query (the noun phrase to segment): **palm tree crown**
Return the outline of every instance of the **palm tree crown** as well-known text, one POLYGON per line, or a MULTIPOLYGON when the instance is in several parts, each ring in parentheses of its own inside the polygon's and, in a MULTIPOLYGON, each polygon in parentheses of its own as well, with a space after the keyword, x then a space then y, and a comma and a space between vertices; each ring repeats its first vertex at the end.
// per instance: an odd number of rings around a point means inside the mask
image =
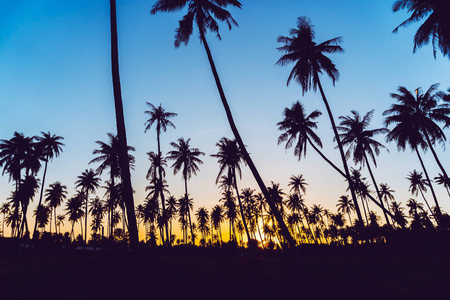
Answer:
POLYGON ((180 171, 182 171, 182 179, 189 180, 192 176, 192 174, 196 175, 199 169, 198 164, 203 164, 203 161, 198 158, 199 155, 206 155, 197 148, 191 148, 189 144, 190 139, 179 138, 178 143, 172 142, 169 144, 176 149, 171 151, 168 154, 167 160, 175 160, 171 167, 174 168, 174 174, 176 174, 180 171))

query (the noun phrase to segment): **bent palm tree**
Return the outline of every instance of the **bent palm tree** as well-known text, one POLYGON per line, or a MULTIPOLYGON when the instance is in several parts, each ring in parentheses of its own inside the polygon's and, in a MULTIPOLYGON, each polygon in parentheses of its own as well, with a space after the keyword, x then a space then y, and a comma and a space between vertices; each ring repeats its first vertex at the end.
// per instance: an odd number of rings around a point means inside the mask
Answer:
POLYGON ((176 49, 183 43, 187 45, 192 34, 194 22, 199 31, 200 39, 205 49, 220 97, 226 113, 231 129, 236 140, 243 153, 244 158, 257 182, 259 187, 270 205, 273 209, 276 218, 282 230, 282 234, 287 238, 291 247, 295 247, 295 242, 289 232, 280 214, 275 209, 274 201, 268 197, 267 189, 248 152, 237 129, 221 83, 209 46, 206 40, 205 34, 209 31, 216 33, 220 40, 218 21, 217 23, 216 19, 226 23, 231 30, 233 24, 237 27, 237 22, 234 20, 229 12, 223 8, 229 5, 237 8, 241 8, 241 3, 236 0, 159 0, 153 6, 151 10, 151 14, 155 14, 158 12, 171 12, 178 11, 187 5, 189 10, 179 23, 179 27, 176 29, 175 42, 176 49))
MULTIPOLYGON (((335 138, 337 142, 345 172, 346 178, 350 179, 350 174, 343 149, 329 104, 322 87, 319 76, 324 72, 332 79, 333 85, 340 75, 335 66, 325 53, 340 53, 344 50, 338 45, 343 38, 339 37, 317 44, 314 42, 315 34, 313 27, 309 18, 305 17, 299 17, 297 23, 297 28, 290 31, 290 37, 279 36, 277 41, 285 45, 276 49, 285 54, 277 61, 278 65, 284 66, 291 63, 296 63, 290 74, 287 81, 288 86, 292 79, 300 84, 303 94, 311 89, 315 92, 318 87, 324 103, 332 126, 335 138)), ((358 218, 363 224, 362 216, 356 198, 356 194, 351 180, 347 180, 355 205, 358 218)))
POLYGON ((396 12, 402 9, 407 9, 411 16, 392 31, 396 33, 400 27, 405 27, 413 23, 426 18, 426 19, 418 29, 414 37, 414 53, 419 48, 429 43, 431 38, 434 56, 436 59, 436 47, 439 48, 444 56, 450 56, 450 23, 448 19, 450 12, 450 7, 447 1, 425 0, 399 0, 394 3, 393 7, 393 11, 396 12))

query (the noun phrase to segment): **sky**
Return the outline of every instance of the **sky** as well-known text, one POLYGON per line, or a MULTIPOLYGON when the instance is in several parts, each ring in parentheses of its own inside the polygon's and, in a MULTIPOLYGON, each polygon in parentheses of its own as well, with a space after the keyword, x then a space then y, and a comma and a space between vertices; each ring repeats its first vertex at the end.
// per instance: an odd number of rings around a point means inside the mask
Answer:
MULTIPOLYGON (((288 194, 289 176, 302 174, 308 183, 306 205, 319 204, 335 213, 337 200, 346 193, 346 182, 311 149, 307 149, 307 156, 300 161, 282 145, 277 145, 278 131, 276 123, 282 120, 282 111, 297 101, 303 103, 308 113, 317 109, 325 113, 325 108, 319 93, 309 92, 303 95, 299 86, 294 81, 287 87, 286 82, 292 66, 281 67, 275 64, 282 54, 278 50, 277 36, 287 36, 300 16, 308 16, 315 27, 317 43, 342 35, 345 53, 329 55, 341 74, 334 87, 329 77, 320 77, 335 117, 350 115, 352 109, 364 114, 373 108, 375 112, 371 128, 383 127, 382 113, 394 102, 390 95, 401 85, 412 91, 420 86, 425 90, 435 83, 440 83, 440 90, 450 88, 450 62, 439 53, 434 60, 431 46, 425 46, 413 54, 413 36, 419 24, 402 29, 395 35, 391 31, 407 17, 406 12, 392 13, 392 0, 367 1, 333 0, 318 1, 262 0, 257 1, 242 1, 242 9, 230 8, 231 13, 239 25, 230 31, 223 25, 220 30, 222 41, 211 34, 207 36, 218 71, 238 128, 266 185, 275 182, 288 194)), ((74 194, 74 183, 83 170, 98 167, 89 163, 97 146, 96 141, 107 141, 107 132, 116 133, 110 61, 109 1, 5 0, 0 3, 0 139, 10 139, 15 131, 31 136, 47 131, 64 137, 63 154, 50 163, 45 186, 58 180, 68 187, 69 197, 74 194)), ((216 159, 210 156, 218 151, 216 144, 222 137, 233 138, 214 81, 205 52, 195 30, 188 46, 174 47, 174 31, 185 12, 149 14, 154 1, 142 0, 117 0, 120 71, 128 144, 135 147, 136 166, 132 176, 136 205, 144 202, 148 183, 145 178, 149 165, 146 152, 157 150, 155 128, 144 133, 146 102, 161 105, 168 111, 179 114, 172 121, 177 129, 170 128, 160 137, 164 154, 173 149, 169 144, 181 137, 191 139, 191 145, 206 153, 199 173, 190 180, 188 188, 196 209, 203 206, 211 210, 221 197, 215 182, 219 169, 216 159)), ((420 164, 412 151, 398 152, 394 143, 386 144, 383 135, 377 139, 387 145, 378 158, 374 173, 378 183, 387 183, 395 192, 396 200, 405 204, 410 197, 406 176, 414 169, 420 170, 420 164)), ((323 152, 338 165, 342 166, 327 115, 323 114, 318 120, 318 133, 324 145, 323 152)), ((172 196, 181 197, 184 187, 181 174, 173 175, 172 169, 167 169, 167 180, 172 196)), ((0 203, 4 202, 14 187, 6 175, 0 178, 0 203)), ((245 167, 238 187, 258 189, 251 174, 245 167)), ((450 212, 450 202, 444 188, 435 187, 444 211, 450 212)), ((423 157, 433 178, 439 172, 430 152, 423 157)), ((440 145, 437 151, 445 167, 449 167, 444 150, 440 145)), ((102 198, 105 190, 99 189, 96 194, 102 198)), ((362 169, 363 176, 369 178, 367 171, 362 169)), ((31 204, 33 210, 37 202, 31 204)))

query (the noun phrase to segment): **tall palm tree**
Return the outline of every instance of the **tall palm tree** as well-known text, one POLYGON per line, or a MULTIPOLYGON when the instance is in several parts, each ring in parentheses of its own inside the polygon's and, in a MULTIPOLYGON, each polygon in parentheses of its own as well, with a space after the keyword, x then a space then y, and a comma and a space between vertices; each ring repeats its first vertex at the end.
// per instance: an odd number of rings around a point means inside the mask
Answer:
POLYGON ((104 202, 98 197, 95 198, 90 201, 89 206, 89 212, 92 216, 93 218, 92 219, 91 228, 95 235, 96 232, 97 233, 102 226, 102 221, 104 216, 106 212, 106 206, 104 202))
POLYGON ((176 49, 183 43, 187 45, 193 32, 194 21, 199 33, 200 39, 205 49, 220 97, 227 116, 230 127, 248 165, 263 194, 274 211, 283 233, 289 242, 290 246, 295 247, 295 242, 289 232, 280 214, 275 211, 274 203, 268 196, 267 189, 248 152, 245 147, 244 143, 236 126, 227 100, 205 35, 209 31, 216 34, 220 40, 219 28, 217 20, 227 23, 229 30, 234 25, 238 25, 231 15, 225 8, 229 5, 238 8, 242 7, 241 3, 236 0, 158 0, 153 6, 151 10, 151 14, 155 14, 158 12, 173 12, 181 10, 183 7, 188 6, 188 11, 179 23, 179 27, 176 29, 175 42, 176 49))
POLYGON ((85 195, 85 227, 84 240, 86 244, 87 242, 87 225, 88 211, 89 193, 95 193, 96 189, 100 186, 100 183, 101 179, 99 178, 97 173, 92 169, 87 170, 86 168, 85 172, 84 170, 81 175, 77 177, 78 179, 75 183, 76 187, 81 188, 81 189, 85 195))
POLYGON ((198 229, 199 229, 202 235, 202 237, 205 243, 206 243, 207 235, 209 232, 209 224, 210 216, 208 210, 204 207, 200 207, 195 214, 197 221, 198 225, 198 229))
MULTIPOLYGON (((148 102, 145 103, 150 107, 150 110, 144 112, 151 117, 146 121, 146 124, 145 132, 150 129, 153 124, 156 124, 157 141, 158 151, 158 155, 161 159, 162 155, 161 153, 160 138, 161 130, 166 133, 167 127, 171 127, 175 128, 175 125, 168 119, 176 116, 178 114, 170 112, 166 112, 164 108, 160 105, 156 107, 152 104, 148 102)), ((164 194, 162 190, 162 186, 159 187, 160 198, 162 206, 163 219, 165 224, 166 240, 170 244, 168 225, 167 214, 165 206, 165 201, 164 194)), ((160 164, 156 165, 156 167, 158 170, 159 179, 158 183, 162 185, 164 173, 160 164)), ((161 163, 161 160, 156 161, 161 163)))
POLYGON ((85 197, 84 193, 82 191, 78 191, 74 197, 67 199, 65 211, 66 211, 66 215, 68 215, 68 219, 71 223, 71 232, 70 236, 74 239, 74 224, 79 221, 80 221, 80 225, 82 229, 82 225, 82 224, 81 220, 85 213, 84 212, 82 208, 85 197))
POLYGON ((211 215, 211 219, 213 227, 216 231, 217 232, 220 239, 220 242, 222 242, 221 224, 224 220, 224 214, 223 207, 220 205, 216 205, 212 208, 211 215))
MULTIPOLYGON (((45 201, 48 202, 48 206, 54 213, 55 231, 57 234, 57 228, 56 224, 57 220, 57 216, 56 211, 57 207, 61 205, 66 198, 67 196, 67 188, 66 186, 61 184, 61 182, 56 182, 52 184, 51 183, 48 189, 46 189, 45 197, 45 201)), ((50 226, 50 233, 51 231, 51 224, 50 226)))
POLYGON ((370 111, 362 117, 361 117, 357 111, 351 110, 352 116, 345 116, 338 117, 341 121, 337 129, 341 132, 339 136, 343 145, 348 147, 346 154, 347 159, 353 157, 354 164, 361 164, 362 167, 366 164, 378 197, 382 206, 386 221, 386 222, 390 227, 390 222, 385 209, 380 192, 371 168, 368 156, 371 158, 376 168, 376 161, 375 156, 380 154, 380 148, 385 148, 385 146, 372 138, 378 134, 385 134, 389 132, 389 130, 385 128, 372 129, 372 130, 367 129, 372 119, 374 110, 370 111))
POLYGON ((210 155, 218 159, 219 168, 219 173, 216 179, 216 185, 224 172, 228 178, 230 178, 233 185, 235 189, 238 201, 243 224, 247 237, 248 241, 250 241, 250 236, 244 210, 241 199, 239 194, 239 190, 237 184, 237 173, 241 179, 241 168, 240 166, 243 160, 242 152, 237 143, 236 140, 231 140, 227 138, 223 137, 216 145, 219 149, 217 153, 210 155))
MULTIPOLYGON (((42 203, 43 194, 44 190, 48 162, 54 158, 59 156, 62 151, 62 146, 65 145, 61 142, 64 138, 60 136, 53 134, 53 136, 50 132, 44 133, 46 132, 41 132, 41 136, 37 136, 36 139, 38 143, 41 153, 41 157, 45 162, 44 171, 43 175, 39 201, 38 206, 42 203)), ((37 225, 37 221, 36 219, 33 232, 36 231, 37 225)), ((55 221, 56 223, 56 218, 55 221)))
MULTIPOLYGON (((191 148, 189 144, 190 139, 179 138, 177 143, 171 142, 170 145, 176 149, 171 151, 168 154, 167 160, 175 160, 171 167, 174 169, 175 176, 180 170, 185 184, 185 197, 187 200, 189 196, 187 186, 187 182, 191 179, 192 175, 196 175, 199 170, 198 165, 204 162, 197 157, 205 154, 197 148, 191 148)), ((188 210, 188 214, 191 231, 191 235, 194 246, 195 244, 195 238, 190 215, 190 210, 188 210)))
POLYGON ((431 190, 438 212, 438 218, 442 214, 429 176, 419 152, 419 148, 425 150, 429 148, 431 151, 444 176, 448 178, 447 174, 439 160, 433 146, 437 142, 445 142, 445 135, 436 122, 444 122, 450 125, 450 109, 444 105, 438 105, 436 92, 438 84, 434 84, 428 89, 426 93, 422 93, 420 88, 416 89, 416 97, 408 90, 402 86, 398 87, 399 94, 391 93, 391 97, 397 100, 398 103, 392 105, 390 109, 382 113, 386 117, 384 122, 386 126, 393 125, 395 126, 386 137, 387 142, 396 141, 398 150, 404 151, 408 145, 417 155, 431 190))
POLYGON ((426 187, 428 183, 422 176, 422 172, 419 173, 418 171, 414 170, 410 172, 406 178, 410 183, 409 190, 413 196, 417 196, 419 192, 430 211, 433 215, 433 211, 424 195, 424 192, 428 192, 426 187))
POLYGON ((110 0, 110 17, 111 39, 111 59, 112 77, 116 118, 117 133, 119 145, 119 160, 123 193, 123 200, 125 204, 129 225, 130 242, 131 248, 135 249, 138 245, 139 241, 138 239, 137 226, 134 207, 133 190, 131 182, 131 176, 127 148, 128 150, 125 124, 121 91, 119 67, 118 46, 116 7, 116 0, 110 0))
MULTIPOLYGON (((88 163, 100 163, 96 170, 96 171, 100 176, 105 170, 109 170, 110 179, 109 180, 108 187, 110 199, 113 202, 119 198, 117 193, 118 191, 115 183, 115 179, 120 179, 122 174, 120 164, 120 146, 118 136, 108 133, 108 142, 96 141, 96 145, 98 143, 99 149, 94 149, 93 154, 97 156, 88 163)), ((135 160, 135 157, 128 152, 135 151, 135 148, 131 146, 127 146, 128 160, 130 168, 133 168, 135 160)), ((108 219, 110 220, 113 212, 113 206, 108 205, 108 219)), ((109 231, 112 232, 111 221, 109 227, 109 231)), ((124 210, 122 210, 123 215, 122 219, 125 219, 124 213, 125 214, 124 210)))
POLYGON ((223 204, 224 214, 228 220, 229 222, 229 241, 237 239, 236 238, 235 232, 235 228, 234 224, 237 217, 237 210, 235 200, 231 191, 223 191, 222 195, 223 197, 219 200, 224 203, 223 204))
POLYGON ((351 217, 350 212, 354 210, 355 208, 355 207, 352 200, 346 195, 341 195, 338 201, 337 208, 338 212, 345 213, 347 213, 348 214, 350 226, 351 226, 352 222, 351 221, 351 217))
POLYGON ((20 201, 22 209, 22 220, 19 231, 19 236, 22 237, 25 229, 25 236, 28 237, 29 235, 29 231, 27 219, 27 211, 29 204, 33 199, 35 195, 39 188, 39 180, 33 175, 26 175, 21 181, 21 183, 18 195, 19 195, 18 200, 20 201))
POLYGON ((382 197, 385 202, 386 202, 388 211, 389 211, 390 205, 389 201, 391 201, 395 200, 395 198, 392 193, 396 192, 390 188, 386 183, 381 183, 379 187, 381 197, 382 197))
POLYGON ((306 185, 308 185, 308 184, 302 174, 297 176, 292 175, 290 178, 290 183, 289 181, 288 186, 291 186, 291 190, 289 191, 294 191, 300 198, 301 196, 300 190, 304 195, 306 192, 306 185))
POLYGON ((57 219, 56 223, 57 229, 58 229, 57 234, 60 234, 61 232, 61 225, 64 225, 65 215, 57 215, 56 219, 57 219))
POLYGON ((403 9, 407 9, 411 16, 394 29, 393 33, 396 33, 400 27, 405 27, 420 20, 425 19, 425 20, 418 29, 414 37, 414 53, 419 48, 427 44, 431 41, 433 48, 433 54, 436 59, 436 48, 439 48, 444 56, 450 56, 450 23, 447 18, 450 14, 450 8, 447 1, 425 0, 397 0, 393 6, 393 11, 396 12, 403 9))
MULTIPOLYGON (((340 75, 332 61, 324 54, 329 53, 340 53, 344 51, 339 45, 342 39, 341 37, 334 38, 318 44, 314 42, 315 34, 314 29, 309 18, 305 17, 299 17, 297 23, 297 28, 290 30, 290 37, 279 36, 277 41, 285 45, 276 49, 285 54, 277 61, 277 64, 283 66, 291 63, 295 64, 287 80, 288 86, 292 79, 299 83, 302 89, 303 94, 311 89, 315 92, 318 87, 324 103, 332 126, 335 138, 337 142, 345 172, 346 178, 350 179, 350 172, 345 157, 344 151, 338 133, 331 109, 322 87, 319 76, 324 72, 332 79, 333 85, 340 75)), ((362 224, 362 216, 357 201, 352 181, 348 180, 349 186, 358 217, 362 224)))

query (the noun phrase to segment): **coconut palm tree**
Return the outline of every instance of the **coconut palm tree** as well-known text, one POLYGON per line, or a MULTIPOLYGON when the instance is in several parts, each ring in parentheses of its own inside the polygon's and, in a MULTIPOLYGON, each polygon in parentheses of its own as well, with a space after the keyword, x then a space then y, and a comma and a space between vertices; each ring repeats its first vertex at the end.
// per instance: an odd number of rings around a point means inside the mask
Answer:
POLYGON ((385 203, 386 201, 388 212, 390 208, 390 204, 389 201, 391 201, 395 200, 395 198, 392 193, 396 192, 390 188, 386 183, 381 183, 379 187, 380 194, 383 199, 384 199, 385 203))
POLYGON ((450 196, 450 180, 443 175, 440 172, 438 176, 434 178, 434 180, 437 184, 442 185, 444 186, 449 196, 450 196))
POLYGON ((447 174, 436 154, 433 145, 437 142, 445 142, 445 135, 436 122, 444 122, 450 125, 450 119, 448 116, 450 113, 450 109, 443 105, 438 105, 436 92, 438 84, 434 84, 428 89, 426 93, 422 93, 420 88, 416 90, 416 97, 408 90, 402 86, 398 87, 399 94, 391 93, 391 97, 397 100, 398 103, 392 105, 390 109, 382 113, 386 117, 384 122, 385 126, 394 125, 394 127, 386 137, 387 142, 396 141, 398 150, 404 151, 408 145, 417 154, 434 199, 438 213, 439 218, 441 214, 440 209, 434 189, 431 184, 431 180, 426 169, 419 151, 419 147, 425 150, 430 149, 444 176, 448 178, 447 174))
POLYGON ((11 213, 10 207, 10 203, 8 202, 4 202, 0 207, 0 214, 4 215, 3 216, 2 225, 2 237, 4 237, 5 227, 4 228, 5 222, 5 217, 6 215, 11 213))
POLYGON ((77 177, 78 179, 75 183, 76 187, 81 189, 85 195, 85 225, 84 242, 87 243, 87 225, 88 211, 89 193, 95 193, 96 189, 100 186, 100 182, 101 180, 98 176, 98 174, 92 169, 87 170, 86 168, 85 172, 84 170, 81 175, 77 177))
POLYGON ((80 191, 78 191, 74 197, 67 199, 65 211, 66 211, 66 215, 68 215, 68 219, 71 223, 71 231, 70 235, 73 240, 74 236, 74 224, 79 221, 80 221, 81 233, 83 232, 82 228, 82 224, 81 220, 85 214, 85 213, 82 208, 85 197, 84 192, 80 191))
POLYGON ((219 149, 217 153, 210 155, 218 159, 219 169, 219 173, 216 179, 216 185, 224 172, 226 174, 227 178, 231 179, 232 184, 235 189, 237 197, 243 224, 247 237, 248 241, 250 241, 250 235, 246 218, 244 210, 241 199, 239 194, 239 190, 237 184, 237 173, 241 179, 241 168, 240 166, 243 160, 242 152, 237 143, 236 140, 231 140, 227 138, 223 137, 216 145, 219 149))
MULTIPOLYGON (((61 182, 56 182, 52 184, 51 183, 48 189, 46 189, 45 197, 45 201, 48 203, 48 207, 54 212, 55 232, 56 234, 57 232, 57 228, 56 224, 57 220, 57 216, 56 211, 57 207, 61 205, 66 198, 67 196, 67 188, 66 186, 61 184, 61 182)), ((51 223, 50 225, 50 233, 51 231, 51 223)))
POLYGON ((44 230, 46 225, 49 223, 49 219, 51 212, 51 208, 47 206, 43 205, 38 205, 40 206, 37 206, 33 213, 33 216, 37 219, 38 227, 43 229, 44 230))
POLYGON ((291 186, 290 192, 294 191, 300 198, 301 195, 300 190, 304 195, 306 192, 306 185, 308 185, 308 184, 302 174, 297 176, 292 175, 290 178, 290 183, 289 181, 288 186, 291 186))
POLYGON ((236 0, 158 0, 152 7, 151 14, 155 14, 158 12, 173 12, 181 10, 183 7, 188 6, 188 11, 179 23, 179 27, 176 29, 175 42, 176 49, 183 43, 187 45, 193 32, 194 22, 199 32, 200 39, 205 49, 220 97, 228 119, 232 132, 253 175, 259 187, 273 210, 282 230, 291 247, 295 247, 295 242, 289 232, 280 214, 275 211, 274 203, 268 196, 267 189, 247 150, 236 126, 227 100, 205 35, 209 31, 216 34, 220 40, 219 28, 217 20, 227 23, 229 29, 238 25, 231 15, 225 8, 230 5, 237 8, 241 8, 241 3, 236 0))
POLYGON ((204 207, 200 207, 195 214, 197 221, 198 225, 198 229, 199 229, 202 235, 202 238, 205 242, 206 244, 207 234, 208 234, 210 229, 208 225, 209 225, 210 216, 208 210, 204 207))
POLYGON ((362 117, 361 117, 357 111, 351 110, 352 116, 345 116, 338 117, 341 121, 337 129, 341 132, 339 136, 343 146, 348 146, 346 153, 347 160, 352 157, 355 164, 361 164, 361 166, 367 165, 368 170, 379 199, 382 206, 386 221, 386 222, 390 227, 390 222, 385 209, 380 192, 371 168, 368 156, 371 158, 376 168, 376 161, 375 156, 379 155, 381 149, 386 147, 372 138, 378 134, 385 134, 389 132, 389 130, 385 128, 381 128, 369 130, 368 127, 373 116, 374 110, 370 111, 362 117))
POLYGON ((61 226, 64 225, 65 215, 57 215, 56 220, 57 220, 56 223, 56 227, 58 230, 57 229, 57 234, 59 233, 60 235, 61 231, 61 226))
POLYGON ((211 219, 213 227, 218 233, 220 239, 221 244, 222 242, 221 224, 224 220, 224 214, 223 207, 220 205, 216 205, 212 208, 211 215, 211 219))
MULTIPOLYGON (((199 170, 198 165, 204 162, 197 157, 205 154, 197 148, 191 148, 189 144, 190 139, 179 138, 177 143, 171 142, 170 145, 176 149, 171 151, 168 154, 167 160, 175 160, 171 167, 174 169, 174 175, 181 171, 183 179, 185 183, 185 197, 187 200, 189 196, 187 186, 187 182, 191 179, 192 175, 196 175, 199 170)), ((195 238, 192 225, 190 214, 190 210, 187 210, 191 231, 191 235, 194 246, 195 244, 195 238)))
POLYGON ((396 33, 400 27, 406 27, 413 23, 417 22, 425 18, 425 20, 418 29, 414 37, 414 52, 419 48, 427 44, 431 41, 433 48, 433 54, 436 59, 436 47, 440 50, 444 56, 450 56, 450 24, 448 21, 448 17, 450 14, 450 7, 446 1, 424 0, 397 0, 393 6, 393 11, 396 12, 403 9, 407 9, 411 16, 394 29, 393 32, 396 33))
MULTIPOLYGON (((168 119, 176 116, 178 114, 170 112, 166 112, 164 108, 160 105, 156 107, 152 104, 148 102, 145 103, 150 107, 150 110, 144 112, 150 116, 150 117, 145 124, 146 125, 145 132, 150 129, 153 124, 157 125, 156 126, 157 140, 158 151, 157 156, 161 159, 155 162, 162 162, 162 156, 160 142, 160 138, 161 130, 166 133, 167 127, 171 127, 175 128, 175 125, 168 119)), ((170 244, 168 222, 167 214, 165 206, 165 201, 164 194, 162 190, 162 186, 160 186, 159 189, 160 198, 162 206, 162 211, 164 223, 165 224, 166 240, 170 244)), ((160 164, 156 164, 155 167, 158 173, 159 179, 158 183, 162 184, 165 173, 160 164)), ((164 238, 163 243, 164 245, 164 238)))
MULTIPOLYGON (((324 103, 331 123, 336 141, 337 142, 345 172, 345 178, 350 179, 350 174, 341 142, 338 133, 331 109, 322 87, 319 75, 325 72, 332 80, 333 85, 340 75, 332 61, 324 54, 329 53, 340 53, 344 51, 339 45, 343 38, 339 37, 318 44, 314 42, 315 32, 313 27, 309 18, 305 17, 299 17, 297 23, 297 28, 290 30, 290 37, 279 36, 277 41, 285 45, 276 49, 285 54, 277 61, 278 65, 284 66, 291 63, 295 64, 287 80, 287 86, 293 79, 300 84, 303 94, 311 89, 315 92, 318 87, 324 103)), ((353 198, 358 218, 362 223, 362 216, 356 198, 355 190, 352 181, 348 180, 349 187, 353 198)))
MULTIPOLYGON (((41 205, 44 191, 45 181, 47 170, 48 162, 59 156, 62 151, 62 146, 65 145, 61 142, 64 138, 56 135, 49 132, 45 133, 46 132, 41 132, 41 136, 35 137, 38 142, 39 147, 41 152, 41 159, 45 162, 41 188, 39 201, 37 206, 41 205)), ((33 232, 35 232, 37 227, 37 221, 36 219, 33 232)))
POLYGON ((355 208, 355 207, 352 200, 346 195, 341 195, 338 201, 337 208, 338 212, 348 214, 350 226, 351 226, 352 222, 351 221, 351 217, 350 212, 354 210, 355 208))
POLYGON ((117 25, 116 8, 116 0, 110 0, 110 17, 111 39, 111 58, 112 78, 116 119, 117 133, 119 148, 119 162, 121 174, 122 188, 123 190, 122 197, 125 204, 129 224, 128 225, 130 237, 130 243, 132 250, 137 247, 139 242, 138 237, 136 220, 134 207, 133 190, 131 182, 130 168, 128 156, 128 149, 125 124, 121 91, 119 66, 118 47, 117 25))
POLYGON ((410 182, 409 190, 413 196, 417 196, 419 192, 430 211, 433 215, 433 211, 424 195, 424 192, 427 192, 427 187, 428 183, 422 176, 422 172, 419 173, 418 171, 414 170, 405 178, 410 182))
POLYGON ((92 231, 96 234, 102 226, 102 221, 105 215, 106 211, 106 206, 104 202, 99 197, 93 198, 89 204, 89 213, 93 216, 91 226, 92 231))
POLYGON ((229 221, 229 241, 237 239, 236 238, 235 232, 235 228, 234 224, 237 217, 237 211, 235 199, 233 196, 232 192, 228 190, 223 192, 222 195, 223 196, 219 201, 223 202, 223 204, 224 214, 229 221))
POLYGON ((27 219, 27 211, 29 204, 33 199, 39 188, 39 180, 33 175, 26 175, 21 181, 21 183, 18 195, 19 195, 18 199, 20 202, 22 209, 22 216, 21 220, 22 220, 19 230, 19 237, 23 237, 23 232, 26 237, 29 237, 29 231, 27 219), (24 231, 25 229, 25 234, 24 231))

